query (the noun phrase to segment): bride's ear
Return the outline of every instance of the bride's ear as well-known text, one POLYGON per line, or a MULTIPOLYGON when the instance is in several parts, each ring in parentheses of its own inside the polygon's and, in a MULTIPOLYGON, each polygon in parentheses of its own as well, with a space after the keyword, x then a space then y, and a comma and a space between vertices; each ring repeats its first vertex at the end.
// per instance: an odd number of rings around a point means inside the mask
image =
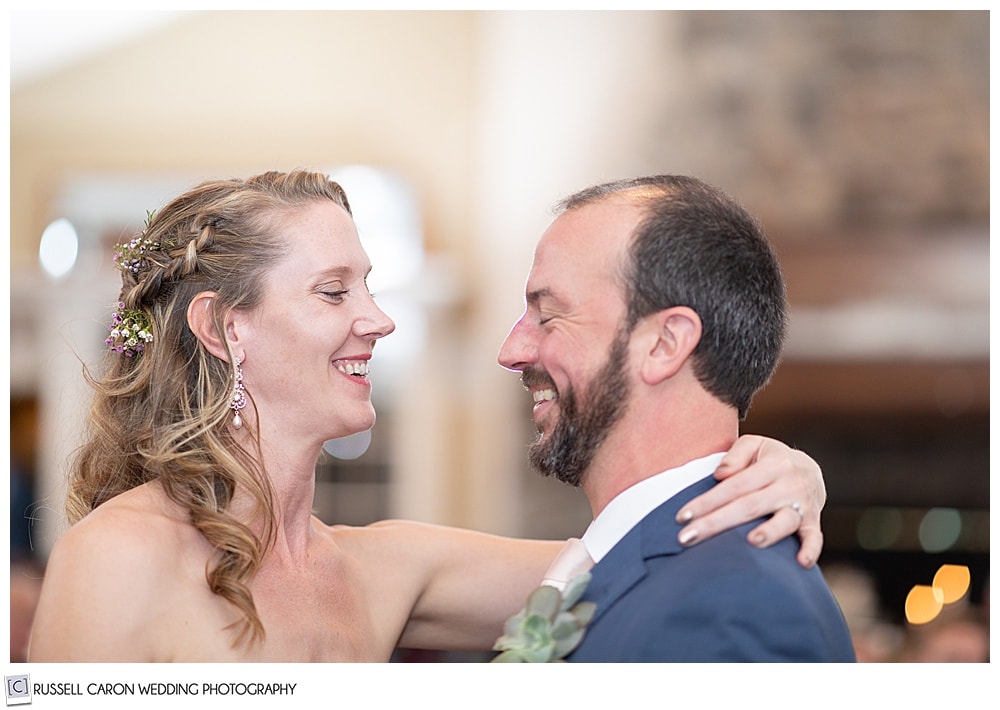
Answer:
POLYGON ((236 346, 236 338, 234 318, 231 312, 227 315, 225 321, 217 321, 216 308, 217 293, 213 291, 204 291, 195 295, 189 304, 187 311, 187 322, 189 327, 194 335, 212 355, 224 361, 229 361, 229 347, 236 346))

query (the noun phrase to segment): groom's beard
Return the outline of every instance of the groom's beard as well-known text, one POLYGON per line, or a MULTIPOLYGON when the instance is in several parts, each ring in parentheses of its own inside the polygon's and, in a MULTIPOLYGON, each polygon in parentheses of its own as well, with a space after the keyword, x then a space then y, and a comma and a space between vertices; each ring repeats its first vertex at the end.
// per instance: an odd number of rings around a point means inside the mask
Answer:
MULTIPOLYGON (((541 433, 529 449, 529 461, 543 476, 552 477, 573 486, 579 486, 597 451, 611 429, 624 413, 630 390, 625 373, 628 335, 620 330, 611 348, 607 362, 589 383, 586 389, 590 394, 586 401, 579 402, 575 390, 570 386, 558 394, 558 419, 551 433, 544 440, 541 433)), ((548 383, 555 388, 549 376, 538 368, 526 368, 521 376, 526 385, 534 383, 548 383)))

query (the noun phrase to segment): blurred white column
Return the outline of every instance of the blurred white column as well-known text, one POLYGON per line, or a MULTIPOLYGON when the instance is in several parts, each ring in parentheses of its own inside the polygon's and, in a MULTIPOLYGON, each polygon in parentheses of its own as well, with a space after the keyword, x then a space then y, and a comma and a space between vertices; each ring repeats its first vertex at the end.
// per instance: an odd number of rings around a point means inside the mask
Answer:
POLYGON ((36 495, 39 502, 33 511, 32 542, 41 559, 46 559, 56 539, 65 529, 65 483, 72 457, 82 441, 92 393, 82 374, 84 363, 93 367, 100 361, 116 291, 113 281, 114 274, 93 278, 93 274, 74 274, 66 280, 46 285, 38 290, 34 302, 36 325, 37 389, 39 401, 39 445, 36 477, 36 495))
POLYGON ((466 387, 469 441, 465 449, 466 511, 471 526, 504 534, 517 534, 523 527, 522 472, 527 468, 523 422, 530 419, 530 398, 521 388, 516 374, 504 372, 495 361, 500 344, 523 308, 523 290, 536 242, 552 218, 549 209, 559 198, 589 184, 628 176, 640 169, 645 99, 658 49, 665 40, 662 13, 610 12, 502 12, 482 14, 477 168, 473 276, 470 281, 474 314, 466 387))

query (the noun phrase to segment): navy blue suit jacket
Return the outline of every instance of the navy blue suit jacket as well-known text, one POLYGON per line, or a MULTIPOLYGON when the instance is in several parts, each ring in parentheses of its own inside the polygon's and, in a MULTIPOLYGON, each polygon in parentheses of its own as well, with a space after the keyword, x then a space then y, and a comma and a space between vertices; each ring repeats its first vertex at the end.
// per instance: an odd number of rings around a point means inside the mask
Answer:
POLYGON ((582 599, 597 603, 596 613, 580 646, 566 659, 575 662, 794 662, 854 662, 855 655, 844 617, 817 567, 805 571, 797 562, 798 540, 794 536, 763 550, 752 547, 745 538, 756 522, 737 527, 688 549, 676 542, 680 528, 674 518, 683 504, 716 484, 710 476, 679 493, 645 517, 592 570, 592 579, 582 599))

